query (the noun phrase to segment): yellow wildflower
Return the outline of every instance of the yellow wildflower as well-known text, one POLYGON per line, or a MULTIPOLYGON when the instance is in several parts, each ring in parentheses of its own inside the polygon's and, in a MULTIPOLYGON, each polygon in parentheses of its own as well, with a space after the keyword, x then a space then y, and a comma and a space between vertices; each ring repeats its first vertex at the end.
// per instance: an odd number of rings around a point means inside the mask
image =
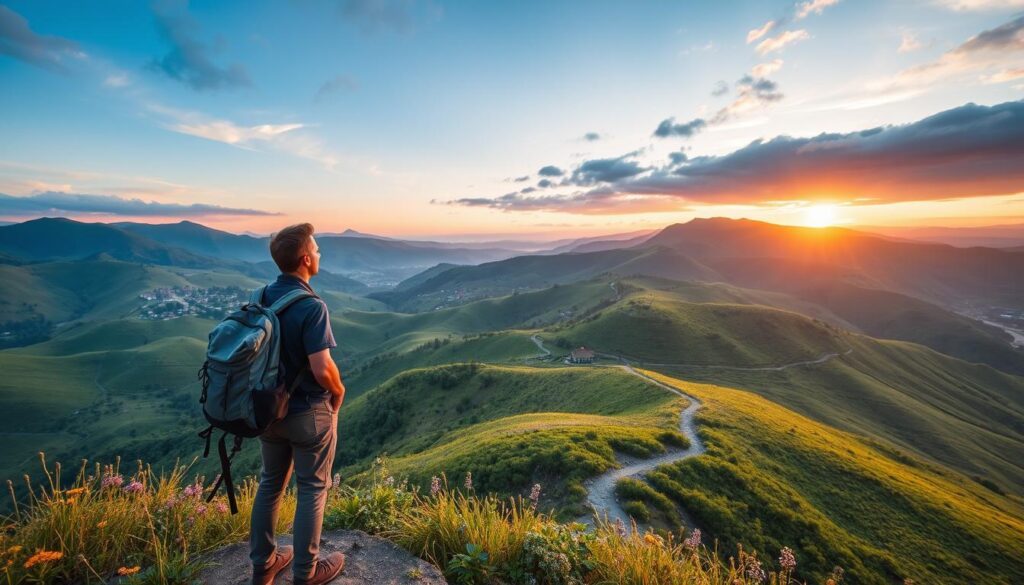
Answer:
POLYGON ((63 552, 41 550, 29 558, 24 564, 24 568, 29 569, 37 564, 49 562, 61 559, 63 556, 63 552))
POLYGON ((130 568, 121 566, 117 571, 118 576, 126 576, 135 574, 140 571, 140 566, 134 566, 130 568))
POLYGON ((16 546, 12 546, 7 550, 7 554, 11 555, 15 555, 16 554, 22 550, 22 545, 14 545, 16 546))
POLYGON ((649 545, 659 545, 663 544, 663 539, 658 536, 648 532, 644 536, 644 542, 649 545))
POLYGON ((97 523, 96 527, 99 529, 101 529, 107 526, 108 522, 109 521, 104 520, 97 523))
POLYGON ((65 503, 70 505, 75 503, 76 502, 76 498, 74 497, 70 497, 65 500, 65 503))
POLYGON ((76 496, 82 493, 87 489, 83 487, 78 487, 80 488, 76 488, 69 490, 65 491, 65 496, 76 496))

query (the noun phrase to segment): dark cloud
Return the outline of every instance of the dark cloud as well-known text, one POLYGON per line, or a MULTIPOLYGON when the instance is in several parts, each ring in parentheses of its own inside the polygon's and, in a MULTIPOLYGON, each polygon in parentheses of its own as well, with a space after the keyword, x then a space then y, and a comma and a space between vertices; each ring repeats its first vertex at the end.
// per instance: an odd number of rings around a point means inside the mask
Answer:
POLYGON ((547 179, 543 179, 539 181, 538 180, 537 186, 540 188, 548 188, 553 186, 554 184, 553 182, 547 179))
MULTIPOLYGON (((483 207, 508 211, 551 211, 593 215, 606 215, 660 211, 682 211, 687 209, 680 200, 671 197, 655 196, 624 199, 611 194, 605 196, 595 193, 568 195, 555 195, 535 197, 525 197, 516 193, 510 193, 496 198, 466 198, 444 202, 444 204, 474 207, 483 207)), ((442 203, 435 200, 434 203, 442 203)))
POLYGON ((210 57, 210 48, 197 39, 198 25, 186 12, 187 5, 179 2, 166 1, 156 3, 153 7, 158 33, 172 47, 162 58, 152 60, 151 68, 186 84, 196 90, 211 90, 250 86, 251 82, 246 69, 240 64, 235 63, 224 67, 217 66, 210 57))
POLYGON ((518 192, 521 194, 527 194, 532 193, 537 191, 537 188, 531 187, 525 187, 518 192))
POLYGON ((710 94, 714 97, 721 97, 729 92, 729 84, 724 81, 718 81, 710 94))
POLYGON ((788 201, 817 199, 823 196, 857 205, 1012 194, 1024 191, 1024 110, 1024 100, 987 107, 971 103, 939 113, 910 124, 873 128, 847 133, 829 133, 807 138, 783 136, 757 141, 726 155, 695 157, 655 169, 647 169, 617 180, 611 179, 586 192, 540 198, 476 198, 472 204, 459 199, 455 204, 486 206, 508 210, 529 209, 556 210, 577 213, 594 213, 596 208, 605 213, 631 213, 638 209, 670 205, 665 198, 675 200, 675 205, 695 203, 760 205, 788 201))
POLYGON ((315 101, 320 102, 335 94, 351 92, 358 89, 358 83, 351 76, 340 74, 322 84, 315 95, 315 101))
POLYGON ((962 44, 953 51, 954 54, 962 54, 996 50, 1000 51, 1024 49, 1024 13, 1010 21, 993 29, 983 31, 962 44))
POLYGON ((609 183, 632 177, 649 170, 648 166, 643 168, 637 161, 629 159, 635 153, 631 153, 620 157, 587 160, 574 170, 570 179, 571 184, 584 186, 599 183, 609 183))
POLYGON ((529 175, 525 175, 525 176, 518 177, 513 180, 516 182, 524 182, 530 180, 530 176, 529 175))
POLYGON ((596 141, 601 139, 601 135, 596 132, 588 132, 583 135, 583 140, 588 141, 596 141))
POLYGON ((131 199, 108 195, 101 195, 55 192, 47 192, 28 196, 13 196, 0 194, 0 214, 7 216, 35 216, 47 214, 81 213, 126 216, 151 216, 186 217, 220 215, 253 216, 272 216, 281 214, 261 210, 223 207, 215 205, 199 203, 187 204, 148 202, 138 199, 131 199))
POLYGON ((669 152, 669 159, 673 165, 677 165, 681 163, 686 161, 688 158, 686 154, 682 152, 669 152))
POLYGON ((552 165, 548 165, 541 168, 538 172, 539 176, 550 177, 555 177, 562 176, 565 172, 561 168, 552 165))
POLYGON ((662 121, 652 135, 661 138, 665 138, 673 136, 690 137, 702 130, 707 124, 706 120, 699 118, 680 124, 676 124, 674 118, 669 118, 662 121))
POLYGON ((401 34, 408 34, 414 31, 417 25, 422 22, 438 20, 442 13, 440 6, 428 0, 343 0, 339 5, 339 12, 343 18, 356 24, 365 33, 375 32, 386 28, 401 34))
POLYGON ((67 71, 62 59, 77 52, 77 44, 64 38, 37 34, 31 30, 26 19, 5 6, 0 5, 0 53, 39 67, 56 71, 67 71))

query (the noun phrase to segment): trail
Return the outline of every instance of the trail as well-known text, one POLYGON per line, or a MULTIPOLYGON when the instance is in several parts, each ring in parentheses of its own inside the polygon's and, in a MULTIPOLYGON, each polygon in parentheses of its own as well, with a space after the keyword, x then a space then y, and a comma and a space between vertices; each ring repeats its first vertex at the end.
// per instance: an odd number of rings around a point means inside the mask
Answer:
MULTIPOLYGON (((688 439, 689 447, 683 450, 674 451, 652 458, 629 462, 621 468, 611 470, 584 483, 588 493, 588 503, 594 513, 613 523, 621 521, 628 531, 632 521, 622 508, 615 495, 615 485, 620 479, 641 476, 661 465, 672 464, 704 453, 706 449, 696 431, 695 414, 702 404, 694 397, 635 370, 627 359, 613 354, 598 354, 620 361, 623 365, 615 366, 652 384, 688 400, 690 404, 680 414, 679 430, 688 439)), ((817 359, 799 361, 771 367, 751 367, 707 366, 695 364, 662 364, 644 363, 653 366, 690 366, 749 371, 781 371, 789 368, 822 364, 841 355, 847 355, 852 352, 852 348, 842 353, 828 353, 817 359)), ((540 337, 535 335, 531 339, 547 356, 552 353, 544 347, 540 337)), ((688 526, 693 527, 693 523, 682 512, 688 526)), ((591 518, 581 518, 581 522, 592 524, 591 518)))

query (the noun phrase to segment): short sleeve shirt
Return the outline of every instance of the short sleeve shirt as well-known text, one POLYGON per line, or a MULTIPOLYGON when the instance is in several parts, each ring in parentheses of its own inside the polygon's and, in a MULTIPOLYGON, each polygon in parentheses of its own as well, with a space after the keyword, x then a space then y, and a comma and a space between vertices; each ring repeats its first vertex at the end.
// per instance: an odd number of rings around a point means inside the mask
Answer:
MULTIPOLYGON (((286 384, 292 384, 296 377, 309 364, 308 355, 337 347, 333 334, 326 304, 320 298, 306 298, 295 302, 279 316, 282 337, 281 358, 286 384)), ((314 402, 327 400, 331 394, 317 382, 314 376, 306 372, 293 392, 289 407, 290 413, 307 410, 314 402)), ((280 274, 276 281, 268 285, 264 291, 263 304, 269 306, 291 290, 302 289, 315 294, 309 284, 300 278, 287 274, 280 274)))

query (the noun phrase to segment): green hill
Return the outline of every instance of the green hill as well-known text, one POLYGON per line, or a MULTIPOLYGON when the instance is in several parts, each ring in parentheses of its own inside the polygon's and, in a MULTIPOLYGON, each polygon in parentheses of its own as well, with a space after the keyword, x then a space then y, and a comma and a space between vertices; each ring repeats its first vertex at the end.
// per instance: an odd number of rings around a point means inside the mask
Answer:
POLYGON ((738 541, 768 556, 783 546, 793 547, 799 560, 798 576, 822 583, 834 564, 844 567, 848 582, 881 585, 911 578, 918 583, 1017 583, 1024 579, 1024 508, 1021 504, 975 485, 963 475, 904 456, 799 415, 757 395, 725 387, 690 383, 652 373, 654 377, 700 399, 703 405, 698 414, 701 435, 708 449, 704 455, 661 467, 647 476, 649 483, 688 512, 702 528, 719 540, 720 549, 731 550, 738 541))

